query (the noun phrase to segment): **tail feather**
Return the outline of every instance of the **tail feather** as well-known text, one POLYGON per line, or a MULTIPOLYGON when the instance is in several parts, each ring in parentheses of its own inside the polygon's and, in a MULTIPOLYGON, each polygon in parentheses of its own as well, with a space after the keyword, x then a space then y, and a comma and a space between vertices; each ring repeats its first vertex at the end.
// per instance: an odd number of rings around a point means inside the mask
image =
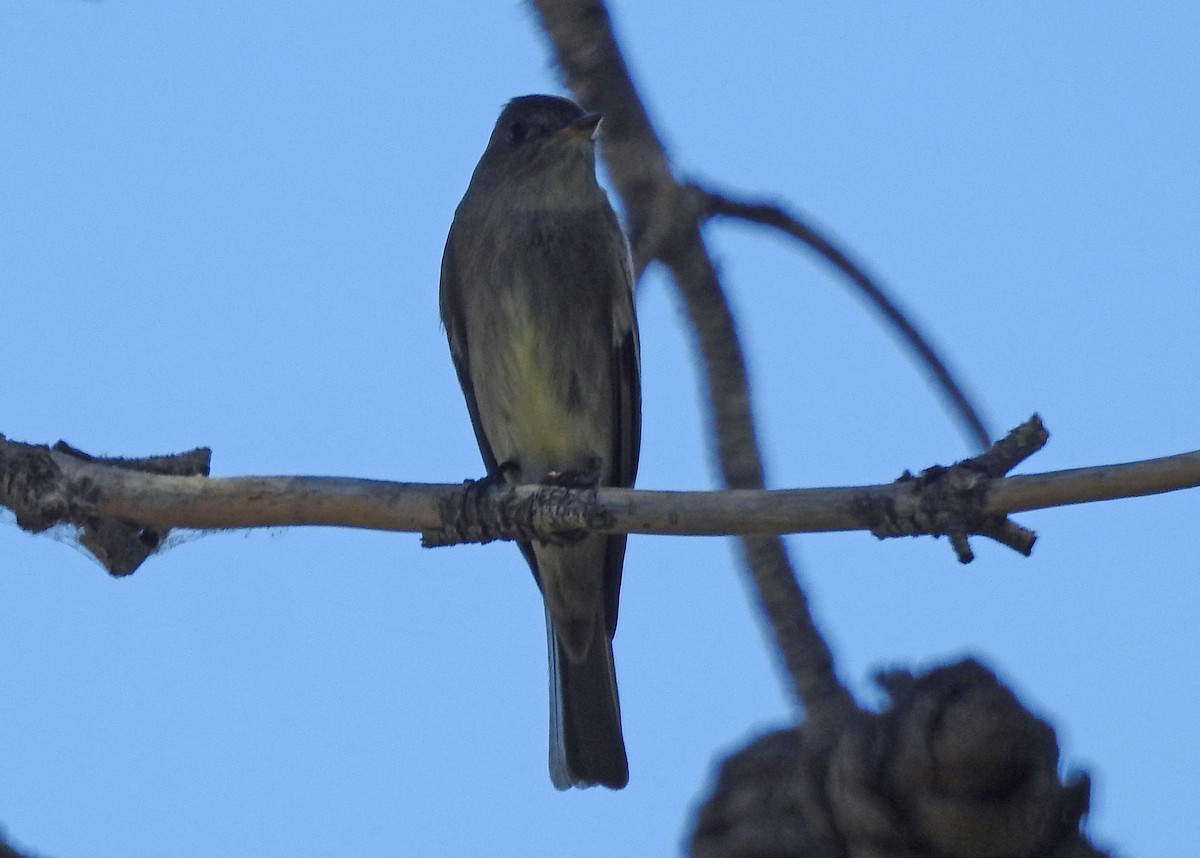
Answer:
POLYGON ((572 787, 587 787, 599 784, 616 790, 628 783, 628 764, 623 739, 610 636, 601 615, 597 614, 598 625, 585 659, 581 662, 571 662, 555 631, 548 611, 546 615, 550 674, 550 776, 555 787, 562 790, 572 787))

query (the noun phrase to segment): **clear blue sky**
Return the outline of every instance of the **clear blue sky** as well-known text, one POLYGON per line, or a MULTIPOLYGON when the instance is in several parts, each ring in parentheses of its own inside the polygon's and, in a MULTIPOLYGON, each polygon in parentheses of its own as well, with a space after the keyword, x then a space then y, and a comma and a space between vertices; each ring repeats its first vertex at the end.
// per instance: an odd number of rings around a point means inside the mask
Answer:
MULTIPOLYGON (((533 19, 519 3, 179 3, 6 0, 0 4, 0 432, 26 442, 65 439, 93 453, 137 456, 211 445, 215 475, 320 474, 453 483, 482 471, 436 313, 438 267, 447 225, 501 104, 518 93, 561 92, 533 19)), ((632 776, 628 790, 556 793, 547 779, 543 612, 524 563, 511 545, 422 551, 415 536, 315 529, 206 535, 179 545, 118 582, 66 542, 28 536, 0 525, 0 821, 14 840, 54 858, 246 855, 663 855, 677 852, 719 755, 792 714, 727 540, 638 537, 630 542, 616 651, 632 776)), ((1200 157, 1200 7, 1193 3, 689 3, 616 1, 612 8, 638 83, 680 172, 789 202, 824 224, 899 293, 969 382, 999 431, 1041 412, 1053 437, 1026 471, 1154 457, 1200 447, 1200 157)), ((1066 765, 1095 775, 1093 836, 1127 855, 1191 856, 1200 837, 1197 523, 1200 492, 1020 515, 1041 537, 1030 560, 982 543, 975 564, 961 568, 943 540, 876 541, 863 533, 788 540, 844 677, 869 702, 873 669, 980 655, 1057 727, 1066 765)), ((745 337, 772 486, 870 484, 971 452, 895 342, 812 256, 743 227, 715 225, 708 232, 745 337)), ((646 402, 641 486, 692 489, 715 485, 690 345, 669 283, 653 272, 639 290, 646 402)))

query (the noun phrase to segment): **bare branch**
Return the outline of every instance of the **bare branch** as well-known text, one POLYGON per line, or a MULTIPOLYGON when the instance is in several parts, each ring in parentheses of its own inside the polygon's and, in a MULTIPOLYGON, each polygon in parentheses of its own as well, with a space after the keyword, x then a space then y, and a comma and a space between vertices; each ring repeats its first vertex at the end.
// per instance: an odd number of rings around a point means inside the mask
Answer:
POLYGON ((1037 474, 1012 476, 995 484, 989 491, 988 509, 997 513, 1009 513, 1098 501, 1151 495, 1200 486, 1200 450, 1161 458, 1037 474))
MULTIPOLYGON (((979 456, 948 467, 934 466, 915 477, 907 472, 891 484, 833 488, 675 492, 604 488, 580 490, 534 485, 430 485, 343 478, 298 476, 219 478, 169 475, 130 468, 131 460, 108 460, 0 439, 0 505, 13 509, 19 525, 32 532, 67 523, 105 535, 105 523, 121 524, 143 544, 143 559, 154 551, 161 539, 150 541, 143 534, 164 534, 171 528, 222 529, 297 526, 336 526, 422 533, 426 546, 520 538, 568 542, 587 530, 644 534, 774 536, 791 533, 867 530, 878 537, 948 535, 960 551, 968 536, 981 534, 1028 554, 1034 535, 1005 518, 1011 513, 1060 505, 1159 493, 1200 486, 1200 451, 1154 460, 1005 478, 1004 469, 1014 467, 1046 439, 1040 423, 1035 417, 979 456)), ((128 570, 89 545, 109 570, 124 575, 128 570)))
POLYGON ((725 216, 774 228, 808 245, 848 278, 898 332, 901 337, 922 364, 926 367, 972 441, 981 449, 986 448, 990 442, 989 434, 977 409, 926 337, 883 288, 842 250, 810 224, 776 204, 738 201, 692 183, 689 188, 699 198, 701 208, 707 216, 725 216))

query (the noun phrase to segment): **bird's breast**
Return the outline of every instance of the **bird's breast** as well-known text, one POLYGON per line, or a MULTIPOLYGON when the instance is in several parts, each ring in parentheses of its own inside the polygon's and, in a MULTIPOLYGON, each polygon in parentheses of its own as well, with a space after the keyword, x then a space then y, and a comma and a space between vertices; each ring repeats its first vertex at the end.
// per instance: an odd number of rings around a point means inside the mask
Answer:
POLYGON ((498 461, 514 461, 519 465, 522 481, 539 481, 551 470, 586 470, 600 453, 609 449, 612 429, 606 333, 577 325, 574 320, 545 313, 547 303, 537 297, 546 284, 527 284, 499 291, 486 316, 485 330, 478 331, 483 347, 472 351, 482 362, 471 369, 485 430, 498 461))

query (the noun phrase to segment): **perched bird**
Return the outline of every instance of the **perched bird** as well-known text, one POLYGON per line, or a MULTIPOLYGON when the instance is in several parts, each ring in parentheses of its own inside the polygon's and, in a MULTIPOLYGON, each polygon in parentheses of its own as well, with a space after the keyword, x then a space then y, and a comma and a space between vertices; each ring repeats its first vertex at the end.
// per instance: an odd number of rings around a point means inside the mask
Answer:
MULTIPOLYGON (((593 136, 602 118, 559 96, 533 95, 513 99, 503 109, 453 219, 443 254, 439 309, 488 476, 517 484, 633 486, 639 454, 641 412, 638 339, 632 293, 632 266, 628 244, 606 195, 596 181, 593 136)), ((591 533, 572 545, 519 543, 545 601, 550 671, 550 774, 557 789, 599 784, 616 789, 627 785, 628 773, 612 653, 626 536, 591 533)))

